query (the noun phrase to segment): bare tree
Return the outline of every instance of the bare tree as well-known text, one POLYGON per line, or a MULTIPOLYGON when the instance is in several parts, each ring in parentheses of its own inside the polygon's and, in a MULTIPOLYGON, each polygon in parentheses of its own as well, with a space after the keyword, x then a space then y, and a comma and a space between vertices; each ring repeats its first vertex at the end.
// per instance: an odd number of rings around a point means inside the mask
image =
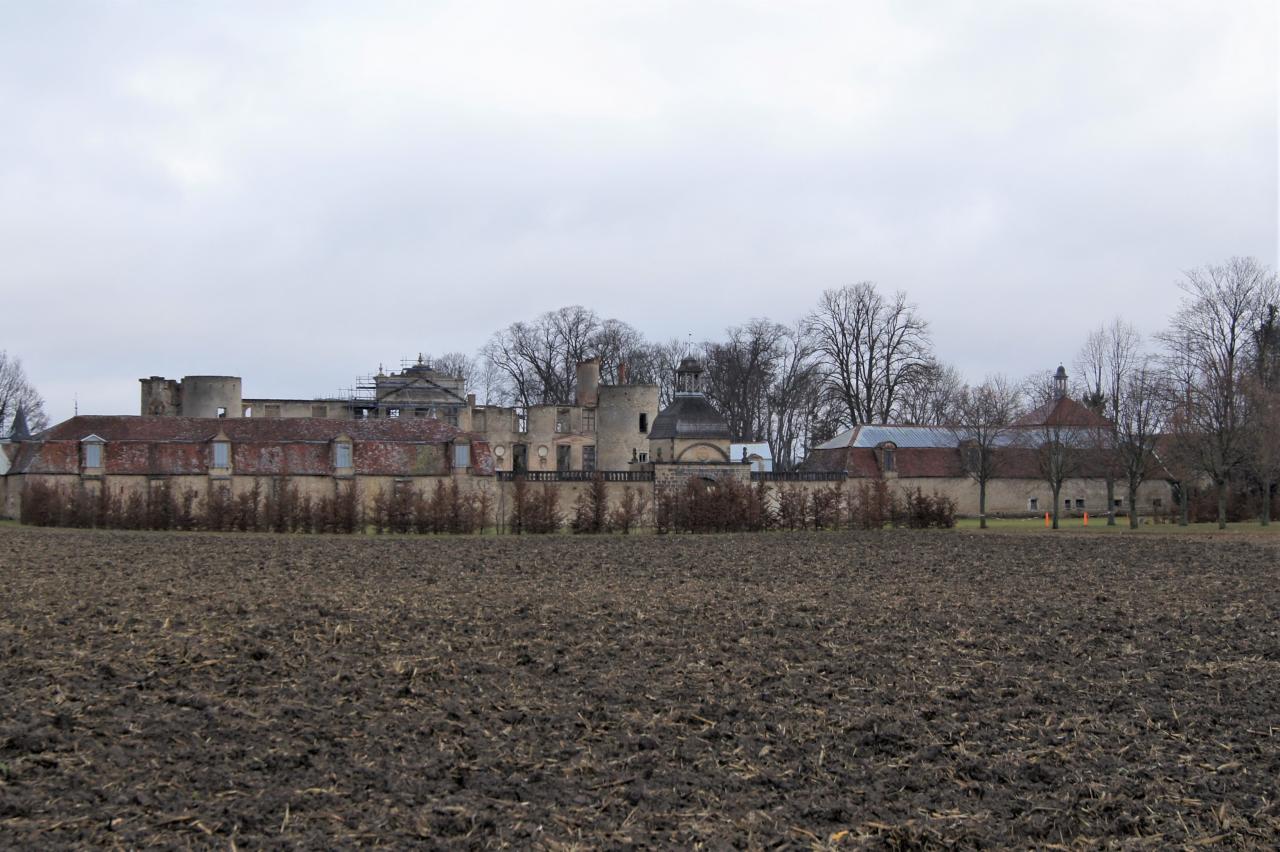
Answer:
MULTIPOLYGON (((1165 413, 1168 395, 1164 390, 1162 377, 1149 357, 1131 366, 1112 392, 1117 402, 1114 408, 1114 419, 1110 420, 1114 438, 1114 457, 1119 460, 1127 488, 1127 499, 1130 528, 1137 528, 1139 524, 1137 493, 1143 482, 1147 480, 1156 461, 1155 455, 1156 445, 1165 425, 1165 413)), ((1109 512, 1112 491, 1108 490, 1109 512)))
POLYGON ((1249 469, 1257 481, 1260 493, 1259 522, 1266 527, 1271 521, 1272 493, 1280 476, 1280 371, 1280 305, 1272 303, 1264 305, 1254 332, 1254 367, 1245 388, 1245 396, 1248 404, 1247 451, 1249 469))
POLYGON ((619 384, 621 367, 625 364, 629 382, 651 382, 656 380, 647 373, 646 343, 642 334, 631 325, 616 319, 605 319, 590 339, 590 352, 600 359, 601 381, 605 384, 619 384))
POLYGON ((675 370, 683 359, 692 355, 697 351, 693 343, 686 338, 673 338, 665 342, 650 344, 639 354, 644 356, 647 363, 643 369, 645 374, 653 377, 647 380, 659 384, 659 406, 664 409, 673 401, 675 392, 675 370))
POLYGON ((1095 455, 1106 485, 1107 526, 1115 526, 1115 488, 1117 480, 1125 475, 1124 464, 1117 451, 1121 397, 1130 374, 1141 357, 1142 342, 1141 335, 1132 325, 1117 317, 1108 325, 1100 326, 1089 334, 1075 362, 1076 373, 1084 376, 1085 388, 1081 402, 1105 420, 1091 428, 1092 443, 1096 451, 1095 455))
POLYGON ((572 398, 576 380, 576 365, 594 354, 594 338, 603 326, 595 313, 581 306, 569 306, 544 313, 531 323, 517 322, 495 333, 481 351, 481 355, 498 387, 497 396, 504 401, 527 407, 538 404, 568 403, 572 398))
POLYGON ((879 293, 872 282, 861 283, 824 292, 817 308, 806 318, 806 327, 820 356, 826 380, 845 405, 850 425, 893 421, 906 388, 928 360, 930 352, 928 326, 900 291, 889 299, 879 293))
POLYGON ((724 341, 704 343, 704 361, 706 392, 725 418, 735 441, 760 441, 766 438, 770 419, 769 398, 784 351, 783 342, 787 334, 786 327, 766 319, 753 319, 745 325, 729 327, 724 341))
POLYGON ((474 392, 480 380, 480 372, 476 359, 462 352, 455 351, 436 356, 427 355, 423 356, 423 360, 438 372, 457 377, 462 378, 464 382, 464 389, 468 392, 474 392))
POLYGON ((1182 390, 1186 401, 1179 414, 1185 422, 1180 433, 1200 470, 1213 482, 1217 492, 1217 515, 1219 528, 1226 527, 1228 486, 1248 456, 1243 380, 1256 344, 1252 331, 1264 323, 1268 306, 1277 303, 1277 282, 1275 273, 1252 258, 1236 258, 1219 265, 1211 265, 1188 271, 1180 286, 1186 294, 1168 329, 1161 337, 1175 358, 1185 359, 1187 384, 1182 390))
POLYGON ((988 483, 999 474, 1001 458, 1000 448, 1011 444, 1012 424, 1019 408, 1020 394, 1003 375, 988 378, 979 386, 963 388, 955 402, 952 427, 960 451, 962 466, 966 474, 977 483, 979 490, 979 512, 980 528, 987 529, 986 504, 988 483))
POLYGON ((12 429, 14 417, 19 409, 23 411, 29 430, 34 433, 42 430, 48 426, 48 421, 43 408, 43 399, 28 379, 20 359, 11 357, 4 351, 0 349, 0 437, 8 436, 12 429))
POLYGON ((1052 496, 1052 529, 1060 527, 1061 495, 1062 487, 1067 481, 1080 475, 1094 445, 1092 422, 1059 413, 1056 402, 1069 394, 1063 380, 1041 374, 1028 379, 1023 383, 1024 393, 1032 406, 1032 420, 1024 418, 1014 422, 1024 427, 1017 432, 1020 448, 1033 450, 1039 476, 1049 485, 1052 496))
POLYGON ((821 408, 823 389, 811 342, 798 325, 786 331, 779 343, 780 355, 773 382, 768 394, 767 403, 769 412, 766 439, 769 444, 775 470, 786 471, 795 469, 805 456, 810 437, 815 429, 815 420, 821 408))
POLYGON ((898 418, 902 422, 914 425, 946 426, 956 422, 958 407, 965 389, 964 380, 956 368, 929 357, 919 368, 904 388, 898 418))

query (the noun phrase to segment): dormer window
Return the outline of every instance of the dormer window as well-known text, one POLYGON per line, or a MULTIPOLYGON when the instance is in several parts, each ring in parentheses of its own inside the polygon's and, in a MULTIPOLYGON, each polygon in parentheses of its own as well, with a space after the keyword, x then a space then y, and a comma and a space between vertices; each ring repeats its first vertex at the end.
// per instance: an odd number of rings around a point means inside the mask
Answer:
POLYGON ((891 442, 885 442, 878 447, 881 467, 883 473, 896 473, 896 445, 891 442))
POLYGON ((470 446, 468 442, 460 440, 454 444, 453 451, 453 467, 456 469, 464 469, 470 466, 471 461, 470 446))
POLYGON ((84 471, 101 472, 104 465, 103 461, 105 440, 95 434, 82 439, 82 458, 84 471))
POLYGON ((350 439, 340 438, 334 443, 334 467, 340 472, 350 472, 353 467, 353 446, 350 439))
POLYGON ((213 444, 213 467, 218 468, 226 468, 230 467, 230 443, 226 441, 215 441, 213 444))

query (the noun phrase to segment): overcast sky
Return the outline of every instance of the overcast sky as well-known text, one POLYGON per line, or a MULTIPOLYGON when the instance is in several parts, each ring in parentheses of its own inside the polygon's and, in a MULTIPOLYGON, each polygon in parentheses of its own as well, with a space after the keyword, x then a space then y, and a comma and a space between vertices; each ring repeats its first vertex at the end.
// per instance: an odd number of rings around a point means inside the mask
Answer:
POLYGON ((822 290, 864 280, 907 293, 930 323, 938 354, 975 380, 994 370, 1017 375, 1070 362, 1088 329, 1118 313, 1153 333, 1176 304, 1181 270, 1243 254, 1277 265, 1277 19, 1275 2, 715 2, 203 3, 0 2, 0 347, 23 359, 55 422, 70 415, 77 394, 81 413, 137 413, 141 375, 240 374, 247 397, 323 395, 416 352, 476 351, 496 328, 574 302, 630 322, 651 338, 708 337, 757 315, 791 323, 810 308, 822 290))

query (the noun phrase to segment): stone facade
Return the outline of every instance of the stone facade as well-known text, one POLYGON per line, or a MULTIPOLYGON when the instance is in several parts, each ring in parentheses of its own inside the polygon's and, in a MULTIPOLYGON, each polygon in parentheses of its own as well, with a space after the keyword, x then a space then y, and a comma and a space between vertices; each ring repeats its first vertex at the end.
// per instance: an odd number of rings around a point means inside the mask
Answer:
POLYGON ((625 470, 648 454, 648 429, 658 414, 658 386, 653 384, 601 385, 599 360, 591 359, 578 364, 575 399, 571 402, 522 408, 476 404, 474 395, 466 394, 463 378, 438 371, 421 360, 399 372, 380 373, 361 381, 350 398, 284 399, 242 398, 240 378, 192 376, 179 381, 156 377, 140 380, 142 388, 141 410, 143 415, 286 419, 394 420, 435 419, 467 432, 493 446, 496 469, 538 471, 625 470))

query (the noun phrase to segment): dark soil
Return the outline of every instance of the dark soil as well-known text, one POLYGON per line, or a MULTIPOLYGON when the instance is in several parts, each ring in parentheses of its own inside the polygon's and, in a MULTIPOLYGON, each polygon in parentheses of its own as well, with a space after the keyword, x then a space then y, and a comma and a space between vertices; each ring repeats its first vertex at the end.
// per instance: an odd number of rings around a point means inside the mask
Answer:
POLYGON ((1212 846, 1270 848, 1280 843, 1280 554, 1274 544, 1216 539, 898 532, 704 537, 397 539, 84 532, 0 527, 0 840, 5 846, 324 847, 360 845, 874 847, 1212 846))

